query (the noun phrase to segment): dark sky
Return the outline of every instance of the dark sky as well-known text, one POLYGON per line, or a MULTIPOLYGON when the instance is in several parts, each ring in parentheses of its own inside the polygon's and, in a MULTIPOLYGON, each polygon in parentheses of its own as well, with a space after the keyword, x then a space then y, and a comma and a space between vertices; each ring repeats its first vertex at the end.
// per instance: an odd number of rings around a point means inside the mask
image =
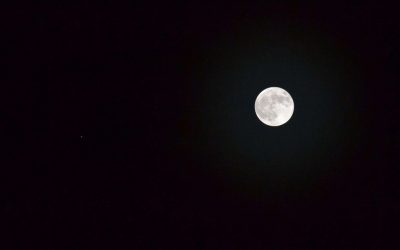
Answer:
POLYGON ((289 4, 269 3, 179 4, 152 2, 144 4, 88 3, 84 0, 80 4, 28 5, 10 10, 2 18, 3 39, 1 118, 2 153, 6 164, 2 165, 2 212, 13 246, 38 246, 42 249, 370 249, 395 249, 393 240, 398 233, 399 192, 395 156, 398 149, 398 62, 400 38, 400 24, 396 7, 381 3, 345 4, 289 4), (295 110, 290 122, 280 127, 267 127, 255 116, 254 103, 259 91, 271 86, 278 86, 287 90, 295 101, 295 110))

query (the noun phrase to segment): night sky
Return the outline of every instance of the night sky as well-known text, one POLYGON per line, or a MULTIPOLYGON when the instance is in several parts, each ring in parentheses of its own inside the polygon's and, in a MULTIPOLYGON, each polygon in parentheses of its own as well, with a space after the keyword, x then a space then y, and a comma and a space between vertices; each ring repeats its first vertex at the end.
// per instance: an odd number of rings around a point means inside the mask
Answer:
POLYGON ((175 4, 168 2, 150 2, 143 4, 89 3, 83 1, 79 4, 28 5, 10 10, 2 18, 3 39, 0 122, 3 162, 1 166, 1 208, 7 230, 6 238, 18 249, 163 249, 395 249, 400 209, 397 162, 395 158, 398 150, 398 111, 400 22, 396 7, 381 3, 345 4, 285 4, 273 3, 175 4), (287 124, 277 127, 268 127, 259 121, 254 110, 255 99, 262 90, 272 86, 282 87, 289 92, 295 103, 294 114, 287 124))

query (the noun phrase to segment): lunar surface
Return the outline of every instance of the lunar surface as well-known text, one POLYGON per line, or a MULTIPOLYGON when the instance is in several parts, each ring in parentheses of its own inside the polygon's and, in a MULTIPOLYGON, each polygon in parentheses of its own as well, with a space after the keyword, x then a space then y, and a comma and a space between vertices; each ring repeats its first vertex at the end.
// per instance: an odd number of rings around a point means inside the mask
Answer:
POLYGON ((256 114, 260 121, 267 125, 272 126, 279 126, 289 121, 294 111, 294 103, 292 98, 289 93, 285 90, 281 88, 277 87, 271 87, 262 91, 257 97, 255 103, 255 110, 256 114))

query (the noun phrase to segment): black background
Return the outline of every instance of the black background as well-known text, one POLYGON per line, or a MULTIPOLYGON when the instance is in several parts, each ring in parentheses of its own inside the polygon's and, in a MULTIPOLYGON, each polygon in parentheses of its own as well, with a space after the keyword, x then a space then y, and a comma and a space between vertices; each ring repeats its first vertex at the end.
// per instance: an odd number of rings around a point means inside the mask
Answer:
POLYGON ((28 5, 10 10, 3 17, 3 60, 1 118, 4 164, 2 168, 2 206, 8 238, 14 246, 38 246, 42 249, 246 249, 393 249, 398 230, 397 215, 399 206, 396 161, 398 67, 400 25, 396 6, 365 2, 359 5, 341 4, 217 3, 179 4, 153 2, 144 4, 88 3, 83 0, 80 4, 28 5), (295 113, 287 124, 274 128, 263 125, 254 114, 254 101, 260 91, 271 86, 283 87, 292 95, 295 103, 295 113))

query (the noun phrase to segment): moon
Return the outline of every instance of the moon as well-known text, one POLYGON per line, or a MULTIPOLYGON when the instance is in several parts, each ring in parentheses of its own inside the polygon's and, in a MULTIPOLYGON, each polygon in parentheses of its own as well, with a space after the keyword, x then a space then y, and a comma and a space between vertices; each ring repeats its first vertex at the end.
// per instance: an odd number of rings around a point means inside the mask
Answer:
POLYGON ((260 121, 269 126, 280 126, 284 124, 289 121, 293 114, 294 110, 294 103, 292 98, 289 93, 285 90, 281 88, 277 87, 269 87, 261 92, 257 97, 255 103, 255 112, 260 121))

